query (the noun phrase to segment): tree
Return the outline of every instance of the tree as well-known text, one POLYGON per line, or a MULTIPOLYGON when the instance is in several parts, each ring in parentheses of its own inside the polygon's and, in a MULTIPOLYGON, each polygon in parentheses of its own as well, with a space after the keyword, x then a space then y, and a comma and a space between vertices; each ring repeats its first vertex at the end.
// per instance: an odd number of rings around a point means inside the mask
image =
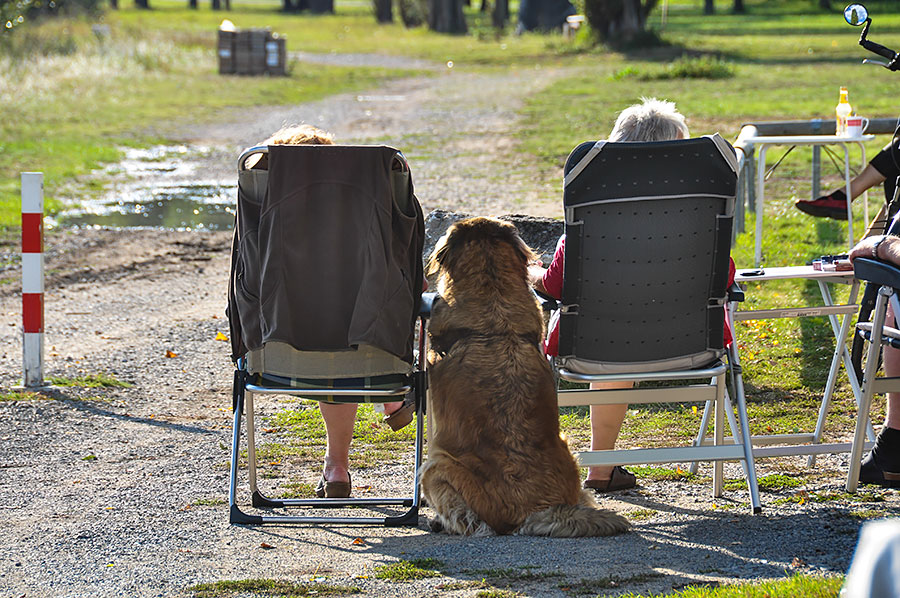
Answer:
POLYGON ((144 9, 150 9, 149 2, 149 0, 135 0, 135 5, 137 8, 144 9))
MULTIPOLYGON (((504 29, 509 17, 509 0, 495 0, 492 15, 492 25, 499 30, 504 29)), ((482 0, 482 8, 486 4, 487 0, 482 0)))
POLYGON ((585 0, 585 16, 593 31, 601 40, 614 43, 629 41, 645 30, 647 17, 659 0, 585 0))
POLYGON ((444 33, 463 34, 467 32, 467 25, 463 11, 463 7, 462 0, 429 0, 428 23, 430 29, 437 32, 444 33))
POLYGON ((704 14, 711 15, 709 14, 714 14, 715 10, 714 4, 714 0, 704 0, 704 14))
POLYGON ((736 14, 741 14, 745 12, 745 9, 743 0, 734 0, 732 12, 736 14))
POLYGON ((392 0, 374 0, 374 10, 377 23, 392 23, 393 21, 392 0))

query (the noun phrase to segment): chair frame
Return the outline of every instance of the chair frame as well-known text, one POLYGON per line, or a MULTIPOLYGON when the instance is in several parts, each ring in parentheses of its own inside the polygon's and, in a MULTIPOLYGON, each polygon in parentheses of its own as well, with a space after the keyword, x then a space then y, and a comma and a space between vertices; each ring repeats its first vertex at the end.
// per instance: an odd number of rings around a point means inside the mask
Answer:
MULTIPOLYGON (((687 446, 588 451, 577 453, 580 466, 627 465, 706 461, 713 461, 713 496, 722 497, 724 488, 724 460, 736 460, 742 462, 750 496, 750 511, 755 514, 762 512, 744 395, 738 391, 734 397, 738 414, 738 424, 734 423, 733 411, 726 390, 726 374, 730 372, 735 381, 740 382, 740 367, 733 342, 729 358, 731 368, 713 353, 705 365, 693 367, 686 364, 674 370, 626 371, 627 365, 619 365, 620 370, 613 373, 581 373, 566 368, 562 360, 557 358, 557 375, 564 380, 581 383, 630 381, 655 383, 673 381, 688 381, 688 386, 656 386, 648 388, 612 389, 558 389, 559 406, 618 404, 636 404, 706 402, 705 415, 712 409, 715 415, 712 444, 704 443, 700 437, 687 446), (726 405, 732 430, 731 439, 725 439, 726 405)), ((576 179, 589 161, 601 152, 605 142, 595 143, 569 170, 569 165, 583 144, 573 151, 567 163, 565 186, 576 179)), ((616 195, 624 192, 611 190, 610 199, 599 199, 594 196, 582 198, 583 204, 565 205, 567 227, 584 224, 575 212, 579 205, 588 206, 602 201, 621 202, 631 200, 628 196, 616 195)), ((708 138, 736 176, 734 152, 724 140, 717 135, 708 138)), ((634 192, 636 201, 652 198, 642 194, 643 190, 634 192)), ((634 370, 647 369, 643 364, 635 364, 634 370)), ((730 319, 730 314, 724 304, 725 318, 730 319)), ((569 297, 568 302, 578 304, 578 299, 569 297)))
POLYGON ((858 258, 853 261, 855 277, 879 286, 871 321, 857 324, 857 333, 869 342, 869 350, 864 362, 861 394, 853 440, 849 457, 850 461, 845 488, 847 492, 856 493, 858 486, 862 455, 866 442, 866 433, 870 423, 870 411, 874 393, 900 392, 900 378, 881 376, 877 374, 884 345, 889 344, 900 350, 900 329, 886 324, 888 302, 896 315, 900 313, 900 301, 897 291, 900 286, 900 268, 877 260, 865 258, 858 258))
MULTIPOLYGON (((372 389, 360 387, 287 388, 254 383, 256 376, 248 372, 245 357, 237 359, 233 385, 233 421, 229 493, 229 521, 233 524, 251 525, 272 524, 329 524, 404 526, 417 526, 420 501, 419 473, 423 459, 425 410, 427 387, 427 375, 425 369, 425 324, 430 312, 434 294, 423 294, 418 316, 419 324, 418 354, 410 375, 410 383, 386 389, 372 389), (311 398, 330 396, 364 396, 377 398, 377 402, 385 402, 406 396, 410 391, 414 392, 416 429, 414 445, 413 483, 409 495, 400 497, 277 499, 264 495, 258 486, 254 403, 254 394, 283 395, 311 398), (397 514, 355 517, 341 516, 248 514, 237 505, 237 492, 242 418, 244 414, 246 423, 248 473, 251 504, 256 509, 269 509, 298 507, 304 510, 387 507, 397 514)), ((238 172, 248 170, 246 162, 254 154, 268 155, 268 146, 254 146, 243 151, 238 159, 238 172)))
POLYGON ((400 386, 390 389, 343 388, 310 388, 286 389, 279 387, 269 387, 251 382, 254 376, 247 372, 244 362, 235 370, 233 392, 233 430, 230 472, 229 503, 229 519, 231 524, 324 524, 328 523, 358 525, 417 526, 420 500, 419 472, 422 464, 427 377, 424 367, 425 315, 420 315, 418 365, 411 375, 413 384, 400 386), (399 497, 345 498, 277 499, 264 495, 258 487, 253 394, 289 395, 307 398, 331 395, 335 396, 362 395, 387 399, 405 396, 410 390, 414 391, 416 410, 415 422, 416 428, 413 484, 409 496, 399 497), (331 509, 353 507, 379 507, 408 508, 396 515, 358 517, 303 515, 261 515, 244 513, 237 504, 237 480, 238 476, 242 412, 246 413, 246 426, 249 487, 252 507, 266 509, 296 507, 311 509, 331 509))

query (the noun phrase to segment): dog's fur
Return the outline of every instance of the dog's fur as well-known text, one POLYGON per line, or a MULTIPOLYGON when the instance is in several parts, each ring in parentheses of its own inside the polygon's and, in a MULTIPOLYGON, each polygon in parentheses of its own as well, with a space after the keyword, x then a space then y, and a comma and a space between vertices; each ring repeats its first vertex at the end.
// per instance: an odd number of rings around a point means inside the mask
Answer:
POLYGON ((431 527, 458 534, 522 534, 564 537, 610 535, 625 531, 630 524, 618 514, 598 508, 591 492, 581 489, 577 465, 559 432, 558 408, 553 373, 539 346, 543 331, 541 312, 527 281, 527 264, 535 257, 510 223, 488 218, 474 218, 455 223, 438 243, 429 262, 429 274, 437 274, 441 300, 435 302, 429 326, 430 348, 428 355, 432 417, 427 461, 422 469, 421 478, 425 498, 438 515, 431 527))

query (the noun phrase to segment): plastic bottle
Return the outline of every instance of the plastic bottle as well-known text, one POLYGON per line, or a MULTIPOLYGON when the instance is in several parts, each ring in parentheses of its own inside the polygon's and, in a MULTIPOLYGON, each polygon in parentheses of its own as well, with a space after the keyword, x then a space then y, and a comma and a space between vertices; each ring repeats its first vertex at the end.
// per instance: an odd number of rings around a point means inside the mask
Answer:
POLYGON ((848 101, 848 91, 846 87, 840 87, 840 91, 839 102, 836 107, 836 135, 841 136, 847 136, 847 119, 852 113, 852 108, 848 101))

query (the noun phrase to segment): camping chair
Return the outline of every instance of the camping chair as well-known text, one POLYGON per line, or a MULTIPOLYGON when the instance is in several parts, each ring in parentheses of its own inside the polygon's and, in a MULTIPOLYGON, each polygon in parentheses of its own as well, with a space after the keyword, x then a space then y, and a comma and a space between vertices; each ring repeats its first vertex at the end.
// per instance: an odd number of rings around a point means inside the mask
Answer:
POLYGON ((241 154, 238 164, 238 200, 232 256, 228 311, 235 369, 233 392, 233 430, 229 500, 231 524, 321 523, 417 525, 419 501, 418 470, 422 461, 425 373, 419 359, 424 359, 424 315, 420 315, 420 297, 424 282, 422 259, 424 232, 422 211, 414 194, 408 166, 400 151, 384 146, 276 145, 250 148, 241 154), (264 495, 258 484, 254 395, 286 395, 330 402, 391 402, 413 395, 416 407, 415 453, 410 494, 401 497, 371 498, 274 498, 264 495), (242 413, 246 414, 247 466, 252 507, 269 510, 300 506, 302 515, 246 514, 237 503, 242 413), (318 509, 340 509, 363 506, 380 514, 354 517, 321 514, 318 509), (419 320, 418 352, 414 352, 415 324, 419 320))
POLYGON ((714 444, 673 447, 581 452, 577 457, 581 466, 648 464, 674 462, 713 461, 713 490, 716 497, 723 495, 723 460, 743 461, 753 513, 761 511, 743 394, 736 395, 739 429, 733 432, 734 443, 724 442, 726 364, 722 360, 727 278, 736 185, 736 160, 733 148, 718 135, 694 139, 646 143, 585 142, 572 151, 565 166, 564 197, 566 240, 563 290, 559 317, 559 354, 555 366, 560 378, 571 382, 636 381, 641 385, 625 390, 559 390, 559 406, 632 403, 708 402, 715 408, 714 444), (694 381, 685 386, 667 385, 672 381, 694 381))
POLYGON ((861 394, 853 441, 849 458, 850 462, 847 480, 845 487, 848 492, 857 492, 862 454, 865 447, 867 428, 870 420, 869 415, 874 393, 900 392, 900 378, 879 377, 878 372, 881 362, 883 347, 887 345, 900 349, 900 330, 895 321, 891 322, 887 321, 887 307, 889 302, 895 315, 900 313, 900 301, 897 296, 900 285, 900 269, 895 265, 868 258, 858 258, 853 261, 855 277, 879 287, 871 321, 857 323, 857 333, 869 344, 863 367, 861 394))

